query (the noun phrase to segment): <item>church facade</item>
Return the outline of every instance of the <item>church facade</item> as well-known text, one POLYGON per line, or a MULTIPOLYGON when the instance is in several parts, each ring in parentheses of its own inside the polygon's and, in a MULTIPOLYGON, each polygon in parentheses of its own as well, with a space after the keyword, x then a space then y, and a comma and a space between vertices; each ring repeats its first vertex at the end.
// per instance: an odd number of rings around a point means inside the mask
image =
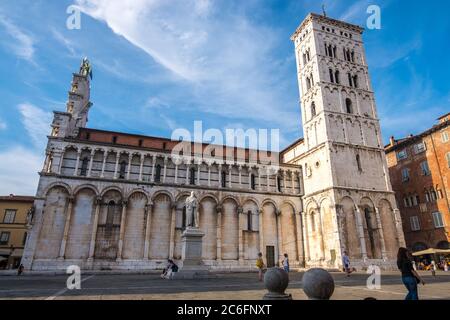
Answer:
POLYGON ((276 159, 277 167, 252 156, 254 150, 234 148, 231 155, 225 158, 216 155, 228 152, 226 147, 195 143, 188 143, 194 152, 173 155, 180 141, 86 128, 90 107, 90 67, 85 60, 79 73, 74 75, 65 112, 55 111, 44 164, 40 177, 33 213, 28 221, 30 230, 22 262, 28 270, 63 270, 70 265, 79 265, 83 270, 142 270, 163 268, 167 259, 181 260, 181 236, 186 226, 185 200, 193 190, 198 200, 199 227, 205 234, 202 244, 202 261, 213 270, 246 270, 254 268, 257 255, 260 251, 268 267, 277 265, 286 252, 289 256, 292 267, 340 268, 342 252, 347 251, 355 266, 379 265, 385 267, 393 266, 398 247, 404 245, 401 222, 390 183, 377 114, 362 43, 362 29, 350 24, 310 13, 292 37, 296 52, 304 137, 280 153, 268 156, 276 159))

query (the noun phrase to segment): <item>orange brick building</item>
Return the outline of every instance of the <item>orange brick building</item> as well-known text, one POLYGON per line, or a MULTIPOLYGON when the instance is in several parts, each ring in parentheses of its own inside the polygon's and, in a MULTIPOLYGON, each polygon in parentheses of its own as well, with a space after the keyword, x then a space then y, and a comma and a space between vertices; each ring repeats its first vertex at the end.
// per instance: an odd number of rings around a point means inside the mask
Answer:
POLYGON ((396 195, 396 199, 401 213, 405 238, 408 247, 414 251, 430 248, 437 248, 448 249, 450 236, 450 144, 450 112, 438 119, 438 123, 431 128, 422 133, 398 140, 391 136, 390 143, 385 148, 392 185, 396 195))

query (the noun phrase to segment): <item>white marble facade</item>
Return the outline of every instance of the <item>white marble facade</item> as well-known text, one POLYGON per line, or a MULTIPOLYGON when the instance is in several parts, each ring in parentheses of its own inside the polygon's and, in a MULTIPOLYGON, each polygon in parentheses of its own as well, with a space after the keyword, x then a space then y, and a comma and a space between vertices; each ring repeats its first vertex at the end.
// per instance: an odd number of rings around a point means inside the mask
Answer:
POLYGON ((266 262, 278 264, 284 253, 288 253, 292 267, 315 267, 340 268, 342 252, 346 250, 355 266, 379 265, 388 268, 393 266, 397 249, 404 244, 400 218, 388 176, 379 123, 363 48, 361 28, 311 13, 292 36, 296 51, 304 137, 280 154, 281 165, 273 172, 257 161, 235 159, 224 161, 213 158, 185 157, 181 162, 163 148, 139 147, 124 144, 104 143, 86 138, 87 115, 91 106, 89 78, 75 73, 66 112, 55 112, 46 158, 40 177, 34 216, 22 263, 27 268, 35 270, 61 270, 72 264, 80 265, 83 269, 105 270, 141 270, 162 268, 167 258, 180 259, 185 198, 194 190, 200 202, 199 212, 200 228, 205 234, 203 241, 203 261, 213 269, 238 270, 254 268, 258 252, 262 252, 266 262))

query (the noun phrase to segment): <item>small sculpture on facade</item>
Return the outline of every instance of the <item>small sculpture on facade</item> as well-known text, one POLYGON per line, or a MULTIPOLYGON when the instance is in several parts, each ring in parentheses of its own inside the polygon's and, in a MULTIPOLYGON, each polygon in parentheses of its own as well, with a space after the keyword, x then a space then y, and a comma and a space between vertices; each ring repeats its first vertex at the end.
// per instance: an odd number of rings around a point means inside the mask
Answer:
POLYGON ((92 81, 92 67, 87 57, 85 57, 82 62, 81 66, 80 67, 80 75, 85 76, 89 76, 92 81))
POLYGON ((35 208, 34 205, 28 210, 26 219, 27 223, 27 227, 31 227, 32 226, 35 212, 35 208))
POLYGON ((192 191, 190 196, 186 199, 185 206, 186 204, 186 226, 189 227, 197 228, 199 227, 198 206, 198 201, 195 195, 194 191, 192 191))

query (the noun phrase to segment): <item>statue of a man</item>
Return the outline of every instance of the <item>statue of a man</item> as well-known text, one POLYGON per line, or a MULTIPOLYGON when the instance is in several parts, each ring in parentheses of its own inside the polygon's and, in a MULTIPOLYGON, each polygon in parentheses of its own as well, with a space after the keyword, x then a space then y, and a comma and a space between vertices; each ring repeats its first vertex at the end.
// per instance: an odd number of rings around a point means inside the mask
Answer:
POLYGON ((189 227, 199 228, 198 207, 198 201, 194 193, 194 191, 192 191, 190 196, 187 198, 185 203, 186 207, 186 226, 189 227))
POLYGON ((89 76, 91 79, 92 81, 92 67, 87 57, 85 57, 82 62, 82 63, 80 67, 80 71, 79 73, 84 76, 89 76))

